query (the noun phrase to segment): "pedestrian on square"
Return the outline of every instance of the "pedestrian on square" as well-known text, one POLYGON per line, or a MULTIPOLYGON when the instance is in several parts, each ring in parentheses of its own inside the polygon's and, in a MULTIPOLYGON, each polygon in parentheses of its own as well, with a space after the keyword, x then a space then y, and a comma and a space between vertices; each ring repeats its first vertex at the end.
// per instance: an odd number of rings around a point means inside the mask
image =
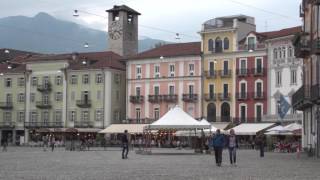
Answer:
POLYGON ((1 141, 1 143, 3 147, 2 151, 5 152, 7 151, 8 142, 8 138, 7 137, 3 137, 1 141))
POLYGON ((263 133, 260 133, 256 138, 256 144, 259 148, 260 153, 260 157, 264 157, 264 148, 266 143, 266 139, 263 133))
POLYGON ((214 149, 215 153, 215 157, 216 163, 217 166, 221 166, 222 162, 222 154, 223 148, 225 144, 225 139, 224 135, 220 133, 220 129, 217 129, 216 133, 213 137, 212 141, 212 145, 214 149))
POLYGON ((54 151, 55 143, 55 139, 53 135, 51 135, 50 138, 50 145, 52 152, 54 151))
POLYGON ((238 147, 238 139, 235 133, 234 129, 232 129, 230 130, 230 134, 226 139, 226 145, 229 151, 230 163, 232 165, 236 165, 236 150, 238 147))
POLYGON ((128 132, 129 131, 125 130, 123 135, 122 136, 121 143, 122 141, 122 159, 127 159, 129 149, 128 148, 128 142, 129 144, 128 136, 128 132))
POLYGON ((46 151, 48 147, 48 142, 49 140, 48 135, 46 135, 42 137, 43 143, 43 151, 46 151))

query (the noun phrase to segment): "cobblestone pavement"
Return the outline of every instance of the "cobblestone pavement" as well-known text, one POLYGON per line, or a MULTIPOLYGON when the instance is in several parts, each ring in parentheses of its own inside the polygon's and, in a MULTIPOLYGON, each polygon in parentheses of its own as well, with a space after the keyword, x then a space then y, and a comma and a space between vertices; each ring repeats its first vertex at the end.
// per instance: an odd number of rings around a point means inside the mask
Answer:
POLYGON ((124 179, 137 180, 187 180, 191 179, 198 180, 220 180, 225 179, 240 180, 281 179, 285 180, 320 179, 320 160, 309 158, 303 156, 298 160, 295 154, 267 153, 264 158, 258 157, 258 151, 252 150, 238 150, 238 163, 236 167, 230 165, 228 159, 227 150, 224 151, 222 167, 215 167, 214 156, 210 155, 190 155, 191 151, 186 150, 164 149, 153 149, 154 155, 141 155, 135 154, 132 150, 129 154, 129 159, 123 160, 122 161, 119 148, 109 148, 108 151, 94 151, 74 152, 66 151, 62 148, 58 148, 53 152, 48 151, 44 152, 41 148, 17 147, 9 147, 8 152, 0 152, 0 180, 7 180, 101 180, 105 179, 120 180, 124 179))

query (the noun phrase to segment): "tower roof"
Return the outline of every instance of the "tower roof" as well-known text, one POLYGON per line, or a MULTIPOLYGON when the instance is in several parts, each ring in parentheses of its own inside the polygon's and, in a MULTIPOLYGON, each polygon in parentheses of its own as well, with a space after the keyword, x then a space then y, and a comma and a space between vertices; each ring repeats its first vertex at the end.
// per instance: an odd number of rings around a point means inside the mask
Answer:
POLYGON ((117 6, 119 5, 114 5, 112 9, 106 10, 106 12, 114 12, 123 11, 134 14, 138 15, 142 15, 140 13, 125 5, 117 6))

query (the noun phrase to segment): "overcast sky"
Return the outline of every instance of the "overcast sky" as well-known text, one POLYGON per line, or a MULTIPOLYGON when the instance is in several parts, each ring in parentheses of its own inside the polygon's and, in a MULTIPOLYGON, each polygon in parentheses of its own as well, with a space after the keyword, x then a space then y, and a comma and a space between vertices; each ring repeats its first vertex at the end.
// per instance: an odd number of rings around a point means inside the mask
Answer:
POLYGON ((201 28, 201 24, 207 20, 217 17, 239 14, 243 14, 255 17, 258 32, 276 30, 283 28, 301 25, 301 21, 299 17, 299 5, 302 0, 116 0, 24 0, 0 0, 0 17, 21 15, 28 16, 33 16, 40 12, 46 12, 60 19, 67 20, 86 25, 91 28, 103 30, 107 30, 107 20, 101 16, 107 16, 106 9, 110 9, 114 5, 125 4, 136 10, 142 14, 139 18, 139 35, 171 41, 176 41, 173 33, 147 28, 144 26, 149 26, 155 28, 162 29, 182 34, 180 41, 195 41, 200 39, 197 33, 201 28), (74 8, 95 14, 100 15, 100 16, 92 15, 80 12, 80 16, 76 18, 72 16, 74 8))

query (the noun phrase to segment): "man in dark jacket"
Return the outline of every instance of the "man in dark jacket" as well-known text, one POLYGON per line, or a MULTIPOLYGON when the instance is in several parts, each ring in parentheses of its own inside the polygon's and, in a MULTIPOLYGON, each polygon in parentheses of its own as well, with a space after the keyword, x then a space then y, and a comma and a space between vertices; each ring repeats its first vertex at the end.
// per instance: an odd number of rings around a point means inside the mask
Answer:
POLYGON ((221 166, 222 160, 222 154, 223 148, 225 144, 225 140, 224 135, 220 133, 220 129, 219 129, 215 132, 217 133, 213 136, 212 143, 215 153, 215 157, 216 163, 217 166, 221 166))
POLYGON ((127 159, 128 151, 128 141, 129 143, 128 136, 128 132, 129 131, 125 130, 121 140, 122 144, 122 159, 127 159))

